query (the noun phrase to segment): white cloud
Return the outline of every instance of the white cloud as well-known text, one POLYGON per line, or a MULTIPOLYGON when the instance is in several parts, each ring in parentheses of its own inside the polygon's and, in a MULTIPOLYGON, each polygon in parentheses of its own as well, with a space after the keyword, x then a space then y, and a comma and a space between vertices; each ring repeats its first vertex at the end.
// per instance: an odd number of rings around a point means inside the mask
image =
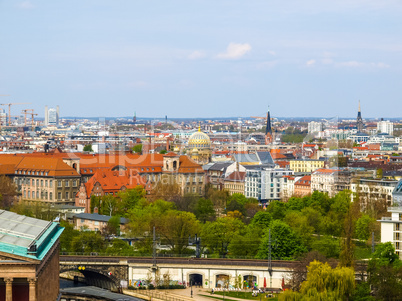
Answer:
POLYGON ((219 59, 238 59, 245 55, 247 53, 252 49, 250 45, 248 43, 240 44, 234 43, 230 43, 227 48, 225 52, 218 54, 217 57, 219 59))
POLYGON ((20 9, 33 9, 34 7, 34 5, 29 1, 26 1, 19 3, 18 6, 20 9))
POLYGON ((310 61, 309 59, 306 63, 307 66, 311 66, 315 64, 316 62, 316 60, 312 59, 310 61))
POLYGON ((272 51, 267 52, 271 55, 274 56, 276 56, 276 52, 271 50, 272 51))
POLYGON ((204 51, 200 51, 196 50, 198 51, 194 51, 190 54, 189 54, 187 58, 191 60, 195 60, 203 58, 207 55, 206 54, 204 51))
POLYGON ((364 63, 356 61, 348 61, 346 62, 342 62, 338 63, 339 66, 350 67, 361 67, 365 65, 364 63))

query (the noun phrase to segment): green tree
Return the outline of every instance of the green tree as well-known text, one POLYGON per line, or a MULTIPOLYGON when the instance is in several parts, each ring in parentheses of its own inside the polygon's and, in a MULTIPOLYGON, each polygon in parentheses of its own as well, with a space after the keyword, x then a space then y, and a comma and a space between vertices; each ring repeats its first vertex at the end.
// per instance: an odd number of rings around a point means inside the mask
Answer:
POLYGON ((237 258, 254 258, 258 251, 259 246, 261 242, 261 238, 263 233, 263 229, 256 225, 251 224, 244 228, 243 228, 236 232, 229 244, 228 249, 230 257, 237 258))
POLYGON ((141 186, 138 186, 133 189, 129 189, 119 192, 118 196, 121 200, 120 205, 121 203, 120 213, 124 216, 126 216, 129 209, 135 208, 140 201, 146 201, 145 196, 146 198, 146 193, 145 189, 141 186))
POLYGON ((339 239, 330 237, 331 236, 323 236, 316 240, 312 243, 312 249, 316 250, 328 258, 338 258, 340 253, 340 243, 339 239))
POLYGON ((367 240, 370 238, 373 228, 375 220, 373 219, 368 215, 364 214, 356 221, 356 237, 361 240, 367 240))
POLYGON ((197 202, 195 207, 194 212, 198 220, 200 220, 203 224, 207 221, 211 221, 215 219, 215 212, 213 204, 211 200, 203 198, 200 198, 197 202))
POLYGON ((116 235, 119 236, 120 234, 120 216, 116 215, 114 216, 112 216, 107 223, 107 225, 101 230, 102 234, 106 236, 107 237, 112 235, 116 235))
POLYGON ((72 252, 72 248, 71 243, 75 237, 79 236, 80 234, 79 230, 74 230, 74 226, 68 222, 63 220, 61 221, 60 222, 60 227, 61 225, 64 229, 63 233, 61 234, 60 241, 60 251, 63 252, 72 252))
POLYGON ((267 212, 271 213, 273 219, 277 219, 281 220, 285 217, 287 209, 287 203, 283 203, 285 202, 274 200, 276 201, 272 201, 267 207, 267 212))
POLYGON ((305 216, 300 212, 290 211, 292 212, 287 212, 287 213, 284 220, 302 240, 303 244, 307 247, 310 248, 311 243, 312 239, 312 235, 314 232, 314 227, 311 226, 307 217, 305 216))
POLYGON ((264 211, 258 211, 254 216, 251 222, 252 225, 255 225, 260 227, 263 229, 268 228, 272 220, 272 216, 271 213, 264 211))
POLYGON ((159 153, 162 154, 166 154, 167 152, 167 150, 166 149, 162 149, 162 151, 161 149, 159 153))
POLYGON ((338 267, 333 270, 328 263, 324 263, 317 261, 312 261, 308 268, 307 279, 302 283, 300 293, 290 291, 286 291, 278 297, 280 301, 284 300, 288 301, 301 300, 348 300, 350 296, 354 293, 355 286, 354 271, 352 268, 342 267, 338 267))
POLYGON ((88 144, 84 146, 83 151, 86 152, 93 152, 92 145, 90 144, 88 144))
POLYGON ((402 293, 402 284, 400 280, 402 277, 402 264, 391 242, 378 244, 368 264, 367 272, 369 273, 368 282, 372 287, 376 297, 381 300, 399 300, 402 293))
POLYGON ((262 259, 268 258, 269 233, 269 229, 271 229, 271 243, 272 249, 271 253, 272 258, 284 260, 293 259, 294 257, 306 252, 307 250, 303 244, 302 240, 294 231, 289 225, 282 221, 278 220, 273 220, 270 225, 269 228, 265 229, 264 235, 260 244, 258 253, 256 257, 262 259))
POLYGON ((0 208, 4 209, 9 210, 13 203, 17 194, 17 187, 13 181, 8 177, 4 175, 0 175, 0 208))
POLYGON ((227 217, 219 218, 213 222, 207 222, 203 227, 201 236, 203 240, 203 242, 212 252, 217 253, 221 256, 226 256, 227 252, 227 248, 230 243, 235 235, 240 230, 245 226, 243 222, 238 219, 231 218, 227 217))
POLYGON ((132 146, 132 150, 134 153, 141 154, 142 154, 142 150, 143 146, 142 144, 139 144, 135 145, 133 148, 132 146))
POLYGON ((116 238, 112 240, 112 244, 107 247, 105 251, 108 255, 125 256, 134 256, 135 254, 133 247, 132 247, 126 242, 120 239, 116 238))
POLYGON ((99 232, 85 231, 80 233, 78 236, 73 237, 72 241, 71 242, 71 248, 72 252, 83 253, 90 253, 95 252, 100 253, 104 251, 104 241, 100 233, 99 232))
POLYGON ((173 254, 181 255, 188 246, 188 237, 200 233, 200 226, 198 221, 193 213, 181 211, 174 210, 170 210, 161 216, 161 225, 158 232, 164 240, 166 240, 167 244, 171 247, 173 254))

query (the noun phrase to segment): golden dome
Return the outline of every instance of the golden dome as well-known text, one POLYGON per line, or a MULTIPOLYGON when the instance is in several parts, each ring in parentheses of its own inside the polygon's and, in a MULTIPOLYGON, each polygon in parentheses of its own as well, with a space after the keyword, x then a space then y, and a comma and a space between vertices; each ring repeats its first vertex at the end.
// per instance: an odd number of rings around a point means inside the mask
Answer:
POLYGON ((198 131, 198 132, 193 133, 190 137, 188 143, 188 147, 192 149, 195 148, 199 149, 210 148, 211 144, 210 139, 208 135, 202 132, 201 133, 200 127, 198 131))

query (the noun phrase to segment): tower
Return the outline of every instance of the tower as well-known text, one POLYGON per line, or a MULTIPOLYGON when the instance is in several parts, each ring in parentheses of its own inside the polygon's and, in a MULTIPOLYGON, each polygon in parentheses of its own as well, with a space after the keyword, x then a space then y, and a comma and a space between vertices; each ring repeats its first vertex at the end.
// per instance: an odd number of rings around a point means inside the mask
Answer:
POLYGON ((265 144, 267 145, 273 142, 272 132, 271 121, 269 108, 267 114, 267 119, 265 135, 265 144))
POLYGON ((358 112, 357 116, 356 123, 357 132, 362 132, 363 128, 364 124, 363 126, 363 121, 361 116, 361 112, 360 99, 359 102, 358 112))
POLYGON ((47 126, 49 122, 48 117, 48 107, 46 104, 45 109, 45 118, 44 122, 45 126, 47 126))
POLYGON ((134 125, 136 122, 136 112, 134 112, 133 121, 134 125))

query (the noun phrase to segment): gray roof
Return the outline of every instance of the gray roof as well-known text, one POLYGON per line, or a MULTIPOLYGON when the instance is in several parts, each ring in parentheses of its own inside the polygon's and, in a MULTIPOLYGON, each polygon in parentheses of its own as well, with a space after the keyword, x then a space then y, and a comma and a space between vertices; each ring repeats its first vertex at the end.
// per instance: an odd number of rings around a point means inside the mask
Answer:
MULTIPOLYGON (((84 219, 97 221, 108 222, 111 217, 111 216, 95 214, 83 213, 79 213, 74 216, 78 219, 84 219)), ((124 218, 120 218, 120 223, 122 224, 126 224, 130 221, 128 219, 124 218)))
POLYGON ((402 195, 402 180, 399 180, 399 181, 396 186, 395 189, 394 189, 392 194, 395 195, 402 195))
POLYGON ((257 154, 261 162, 261 164, 274 164, 273 158, 272 157, 270 153, 271 152, 257 152, 257 154))
POLYGON ((233 156, 236 162, 260 162, 260 160, 256 153, 252 153, 250 154, 234 154, 233 156))
POLYGON ((34 218, 28 217, 4 210, 0 210, 0 251, 34 259, 42 259, 56 242, 63 230, 57 223, 41 220, 34 218))

